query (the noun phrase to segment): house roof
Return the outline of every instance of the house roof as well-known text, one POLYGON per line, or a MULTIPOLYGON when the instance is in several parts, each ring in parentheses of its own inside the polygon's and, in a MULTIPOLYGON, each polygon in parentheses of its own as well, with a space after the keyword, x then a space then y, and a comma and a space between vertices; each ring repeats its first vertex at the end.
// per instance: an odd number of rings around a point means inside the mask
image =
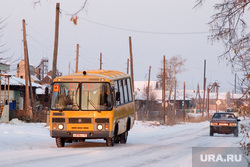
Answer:
MULTIPOLYGON (((146 89, 148 85, 148 82, 146 81, 135 81, 134 84, 134 89, 136 94, 135 97, 136 100, 146 100, 147 98, 146 93, 146 89)), ((150 90, 154 95, 156 100, 158 101, 162 101, 162 90, 160 89, 156 89, 156 81, 150 81, 150 90)), ((237 99, 242 97, 244 95, 240 94, 234 94, 227 92, 219 92, 218 95, 218 99, 224 100, 227 99, 227 96, 230 96, 231 99, 237 99)), ((197 93, 197 90, 186 90, 185 93, 185 100, 198 99, 199 99, 199 93, 197 93)), ((183 100, 183 90, 176 90, 176 100, 183 100)), ((217 99, 217 94, 212 92, 209 93, 209 98, 212 99, 217 99)), ((168 100, 169 95, 169 91, 166 91, 166 100, 168 100)), ((200 92, 200 97, 203 98, 203 90, 199 90, 200 92)), ((171 100, 175 99, 174 98, 174 92, 172 92, 171 96, 171 100)), ((205 92, 205 95, 207 99, 207 92, 205 92)))
POLYGON ((40 85, 42 86, 36 89, 36 94, 39 95, 45 94, 45 90, 47 86, 48 88, 50 93, 51 85, 50 84, 46 84, 44 85, 40 85))
MULTIPOLYGON (((25 86, 25 81, 24 79, 13 76, 12 76, 8 79, 10 79, 9 82, 10 85, 13 86, 25 86)), ((37 87, 35 88, 41 87, 41 85, 36 83, 32 82, 32 87, 37 87)), ((5 80, 4 77, 1 77, 1 85, 4 85, 5 84, 5 80)), ((6 84, 8 84, 8 80, 6 78, 6 84)))
POLYGON ((35 82, 39 82, 40 81, 35 75, 31 75, 31 77, 35 82))

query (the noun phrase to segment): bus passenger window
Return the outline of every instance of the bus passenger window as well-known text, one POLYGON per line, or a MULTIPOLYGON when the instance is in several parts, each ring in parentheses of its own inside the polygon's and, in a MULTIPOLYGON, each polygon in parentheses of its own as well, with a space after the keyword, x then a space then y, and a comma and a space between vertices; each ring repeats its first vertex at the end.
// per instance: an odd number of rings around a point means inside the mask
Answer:
POLYGON ((123 81, 121 80, 120 79, 118 83, 119 83, 120 100, 120 104, 124 104, 124 96, 123 85, 123 81))
POLYGON ((127 78, 127 79, 128 93, 129 101, 133 101, 132 98, 132 92, 131 85, 130 78, 127 78))
MULTIPOLYGON (((119 91, 118 82, 119 81, 114 81, 114 91, 115 97, 119 91)), ((114 98, 115 101, 114 101, 116 105, 120 105, 120 99, 119 97, 119 101, 117 97, 114 98)))
POLYGON ((128 99, 128 92, 127 81, 125 78, 123 81, 124 94, 125 102, 126 104, 129 100, 128 99))

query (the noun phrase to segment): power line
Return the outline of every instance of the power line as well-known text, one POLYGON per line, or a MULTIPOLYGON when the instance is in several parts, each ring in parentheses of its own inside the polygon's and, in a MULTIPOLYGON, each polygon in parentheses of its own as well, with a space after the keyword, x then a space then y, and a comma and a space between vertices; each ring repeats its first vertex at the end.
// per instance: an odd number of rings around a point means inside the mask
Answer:
MULTIPOLYGON (((210 33, 206 31, 200 32, 158 32, 150 31, 138 30, 126 28, 113 26, 111 25, 101 23, 87 19, 82 17, 78 17, 78 18, 87 22, 95 24, 101 26, 110 28, 120 30, 132 32, 141 33, 150 34, 167 35, 194 35, 203 34, 207 34, 210 33)), ((71 16, 73 15, 68 12, 61 9, 62 10, 60 11, 65 13, 65 15, 69 15, 71 16)))
POLYGON ((140 33, 152 34, 165 35, 190 35, 203 34, 207 34, 210 32, 205 31, 207 32, 182 32, 184 33, 178 32, 158 32, 148 31, 138 30, 125 28, 113 26, 101 23, 100 23, 90 20, 80 17, 78 18, 81 19, 87 22, 88 22, 99 25, 100 26, 108 27, 109 28, 121 30, 126 31, 140 33))

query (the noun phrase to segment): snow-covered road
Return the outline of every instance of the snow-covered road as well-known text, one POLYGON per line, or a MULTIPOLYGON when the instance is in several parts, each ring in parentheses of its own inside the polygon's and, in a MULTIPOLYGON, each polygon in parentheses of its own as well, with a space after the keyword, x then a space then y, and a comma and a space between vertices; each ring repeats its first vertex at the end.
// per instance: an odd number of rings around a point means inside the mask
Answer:
POLYGON ((55 139, 52 139, 49 134, 49 128, 42 123, 23 123, 17 121, 13 124, 0 124, 0 165, 5 167, 10 166, 26 167, 30 166, 34 167, 47 167, 54 166, 59 167, 105 166, 115 167, 113 166, 136 167, 152 166, 161 167, 169 166, 172 167, 192 167, 192 147, 239 147, 239 143, 242 138, 241 133, 238 138, 232 135, 220 135, 216 134, 212 137, 209 136, 209 122, 183 124, 172 126, 155 126, 144 122, 136 121, 134 127, 129 133, 128 141, 126 145, 117 144, 113 147, 106 147, 105 140, 86 140, 86 142, 74 143, 68 144, 63 148, 57 148, 56 146, 55 139))

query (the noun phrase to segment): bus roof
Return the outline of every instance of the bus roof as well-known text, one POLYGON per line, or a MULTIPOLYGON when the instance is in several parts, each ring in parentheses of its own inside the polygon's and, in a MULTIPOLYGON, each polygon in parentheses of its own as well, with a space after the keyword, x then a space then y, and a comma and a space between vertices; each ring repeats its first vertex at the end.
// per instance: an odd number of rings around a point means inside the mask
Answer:
POLYGON ((75 73, 74 73, 67 75, 55 78, 54 81, 54 82, 61 81, 65 82, 70 81, 70 82, 75 81, 108 81, 124 78, 130 77, 130 75, 124 73, 119 71, 109 70, 91 70, 87 71, 82 71, 75 73))

